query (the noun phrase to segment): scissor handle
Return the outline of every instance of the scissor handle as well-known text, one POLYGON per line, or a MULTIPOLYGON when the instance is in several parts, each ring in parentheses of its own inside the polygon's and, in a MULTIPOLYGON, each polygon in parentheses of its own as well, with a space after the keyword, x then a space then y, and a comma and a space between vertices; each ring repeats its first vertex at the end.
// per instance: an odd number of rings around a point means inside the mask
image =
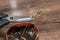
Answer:
POLYGON ((8 15, 1 12, 0 13, 0 28, 1 28, 6 25, 10 23, 9 22, 7 19, 2 19, 4 18, 8 16, 8 15))
POLYGON ((7 17, 8 15, 2 12, 0 12, 0 19, 7 17))

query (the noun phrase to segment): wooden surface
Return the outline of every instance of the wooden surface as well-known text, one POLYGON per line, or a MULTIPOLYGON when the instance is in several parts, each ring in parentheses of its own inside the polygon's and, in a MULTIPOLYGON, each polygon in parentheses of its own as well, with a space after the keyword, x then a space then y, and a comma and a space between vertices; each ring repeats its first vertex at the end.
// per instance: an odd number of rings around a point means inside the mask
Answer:
MULTIPOLYGON (((51 20, 55 21, 55 19, 59 19, 57 20, 60 21, 60 19, 57 18, 60 18, 60 0, 17 0, 18 4, 16 5, 18 5, 18 9, 20 13, 18 14, 21 16, 27 16, 28 15, 29 16, 33 14, 33 11, 36 12, 36 10, 41 9, 43 9, 41 17, 38 18, 34 21, 32 22, 35 23, 40 29, 40 35, 39 40, 60 40, 60 23, 47 23, 45 22, 50 22, 51 20), (48 10, 43 10, 46 9, 48 10)), ((14 23, 10 23, 10 24, 1 29, 0 36, 1 34, 0 40, 4 40, 5 36, 5 35, 7 31, 14 23)), ((8 2, 10 0, 0 0, 0 9, 7 7, 10 8, 8 2)), ((11 11, 11 9, 8 11, 4 13, 6 13, 10 16, 14 16, 11 11)))

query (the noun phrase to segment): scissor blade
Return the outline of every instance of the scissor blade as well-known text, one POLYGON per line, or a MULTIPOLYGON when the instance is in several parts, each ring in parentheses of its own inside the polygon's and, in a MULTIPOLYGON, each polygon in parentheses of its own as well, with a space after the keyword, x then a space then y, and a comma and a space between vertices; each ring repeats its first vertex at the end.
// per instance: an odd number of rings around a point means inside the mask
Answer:
POLYGON ((10 21, 11 22, 25 22, 35 20, 33 18, 27 17, 25 17, 16 16, 12 17, 7 17, 6 19, 10 21))

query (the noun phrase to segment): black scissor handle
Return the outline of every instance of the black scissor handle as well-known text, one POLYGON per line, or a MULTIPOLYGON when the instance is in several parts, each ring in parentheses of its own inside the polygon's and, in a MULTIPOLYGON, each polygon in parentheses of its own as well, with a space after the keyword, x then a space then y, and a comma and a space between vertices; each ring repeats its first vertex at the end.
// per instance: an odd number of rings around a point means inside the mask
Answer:
POLYGON ((1 28, 6 25, 10 23, 7 19, 0 19, 0 28, 1 28))
POLYGON ((8 15, 1 12, 0 13, 0 28, 1 28, 10 23, 9 20, 5 19, 2 18, 8 17, 8 15))
POLYGON ((8 15, 3 13, 4 12, 0 12, 0 19, 7 17, 8 17, 8 15))

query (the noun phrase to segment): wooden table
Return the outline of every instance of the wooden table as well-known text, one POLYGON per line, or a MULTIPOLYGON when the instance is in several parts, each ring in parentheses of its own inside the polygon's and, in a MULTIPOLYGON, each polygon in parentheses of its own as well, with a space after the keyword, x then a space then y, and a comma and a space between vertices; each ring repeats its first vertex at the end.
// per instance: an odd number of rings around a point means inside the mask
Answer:
MULTIPOLYGON (((45 23, 45 21, 50 21, 50 20, 58 19, 60 17, 60 0, 25 0, 25 1, 20 0, 20 1, 18 0, 18 9, 20 11, 20 14, 19 14, 20 16, 27 16, 27 15, 29 16, 33 14, 33 11, 36 12, 36 10, 40 8, 40 9, 47 9, 47 11, 43 10, 43 12, 42 12, 42 16, 36 19, 36 21, 33 21, 33 23, 35 23, 40 28, 40 37, 39 40, 60 40, 60 23, 45 23), (47 12, 47 11, 49 11, 47 12), (26 14, 28 14, 26 15, 26 14)), ((7 31, 14 23, 11 23, 3 28, 1 29, 2 33, 0 33, 1 37, 5 37, 5 35, 7 31), (6 27, 6 28, 5 27, 6 27), (4 34, 4 35, 3 34, 4 34)), ((0 0, 0 8, 5 8, 5 7, 8 7, 9 9, 8 2, 9 0, 0 0), (7 6, 6 6, 7 5, 7 6)), ((9 16, 13 16, 13 14, 12 14, 11 9, 8 11, 4 13, 7 13, 9 16)), ((5 40, 3 38, 2 39, 0 38, 0 40, 5 40)), ((60 20, 60 19, 59 19, 60 20)))

